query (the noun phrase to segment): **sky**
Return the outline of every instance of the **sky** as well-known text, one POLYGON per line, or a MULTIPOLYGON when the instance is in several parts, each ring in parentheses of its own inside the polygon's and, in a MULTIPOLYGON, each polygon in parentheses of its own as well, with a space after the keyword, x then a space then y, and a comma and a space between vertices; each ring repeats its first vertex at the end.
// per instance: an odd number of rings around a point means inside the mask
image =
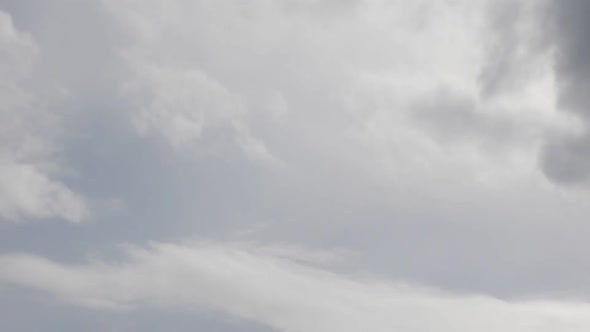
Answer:
POLYGON ((590 331, 590 240, 590 68, 590 2, 583 0, 129 0, 0 0, 0 331, 163 331, 326 332, 330 331, 495 332, 590 331))

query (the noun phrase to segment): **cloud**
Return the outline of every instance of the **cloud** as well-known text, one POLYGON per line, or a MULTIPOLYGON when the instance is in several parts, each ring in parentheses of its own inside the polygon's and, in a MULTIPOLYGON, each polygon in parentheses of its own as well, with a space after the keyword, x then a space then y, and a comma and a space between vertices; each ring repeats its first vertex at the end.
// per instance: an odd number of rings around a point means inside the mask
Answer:
POLYGON ((590 328, 590 305, 582 302, 552 301, 505 301, 481 295, 451 294, 409 285, 364 277, 353 277, 308 266, 251 246, 212 242, 198 245, 182 245, 155 243, 146 248, 129 247, 125 261, 111 263, 94 261, 79 265, 65 265, 36 256, 11 254, 0 256, 0 282, 45 292, 73 304, 104 310, 126 310, 138 307, 158 307, 200 311, 209 310, 263 324, 280 331, 396 331, 400 330, 431 331, 584 331, 590 328))
POLYGON ((419 123, 425 125, 427 133, 433 135, 442 140, 454 141, 458 144, 477 144, 485 148, 485 146, 504 145, 503 150, 516 146, 522 142, 533 141, 535 137, 543 134, 534 131, 543 128, 543 124, 528 122, 533 125, 527 127, 523 126, 518 117, 502 115, 501 110, 485 110, 490 107, 470 95, 442 89, 424 97, 416 102, 413 115, 419 123))
POLYGON ((0 119, 0 217, 15 222, 60 218, 75 222, 89 217, 87 197, 114 203, 94 205, 102 222, 70 228, 66 225, 20 225, 0 234, 0 244, 5 252, 33 252, 42 256, 4 254, 0 271, 7 283, 46 291, 70 303, 97 308, 123 310, 134 308, 212 309, 286 330, 310 330, 433 329, 421 316, 439 326, 466 330, 505 329, 512 325, 530 331, 537 321, 554 320, 558 330, 568 319, 562 311, 577 312, 577 305, 552 300, 546 317, 540 302, 504 301, 485 296, 449 294, 327 271, 316 266, 341 262, 339 254, 305 251, 307 245, 343 247, 364 254, 364 268, 449 289, 510 296, 562 290, 588 294, 583 277, 589 272, 585 256, 588 203, 578 192, 566 192, 546 181, 545 175, 557 183, 579 183, 586 179, 588 140, 573 118, 583 112, 556 112, 557 89, 567 90, 565 69, 553 70, 552 45, 545 37, 543 4, 535 1, 443 0, 275 1, 105 0, 76 4, 68 0, 43 3, 4 1, 12 9, 15 23, 3 17, 0 106, 8 111, 0 119), (233 244, 176 245, 166 244, 131 249, 122 261, 91 261, 76 266, 57 262, 81 260, 87 252, 109 250, 119 242, 168 241, 192 233, 224 239, 236 237, 274 243, 284 241, 298 243, 292 247, 240 247, 233 244), (508 318, 472 321, 483 315, 508 318))
POLYGON ((190 150, 194 155, 221 154, 233 145, 237 145, 247 157, 255 161, 272 161, 272 157, 263 143, 252 136, 244 120, 245 110, 238 98, 234 96, 221 85, 197 69, 165 68, 152 65, 136 65, 136 74, 133 79, 125 84, 124 92, 130 96, 135 108, 133 112, 133 121, 140 134, 145 135, 156 133, 160 135, 176 149, 183 151, 190 150))
MULTIPOLYGON (((330 1, 312 1, 297 5, 262 1, 246 6, 232 0, 214 4, 182 1, 172 2, 105 1, 106 7, 124 28, 131 42, 121 49, 130 67, 131 100, 135 106, 134 117, 141 133, 158 133, 174 146, 185 146, 184 151, 217 151, 220 155, 236 146, 252 159, 278 159, 299 168, 310 159, 293 161, 294 151, 302 150, 301 155, 324 154, 334 164, 372 162, 357 167, 373 170, 376 164, 390 164, 385 176, 394 176, 399 170, 390 165, 410 163, 406 168, 418 171, 412 154, 440 158, 433 154, 432 143, 442 148, 469 145, 472 135, 460 135, 454 140, 438 140, 439 129, 449 124, 443 112, 433 112, 428 122, 439 122, 418 133, 404 116, 413 110, 415 101, 435 98, 436 90, 458 91, 478 109, 473 114, 489 113, 478 118, 479 124, 467 130, 502 149, 516 150, 534 160, 541 138, 561 121, 553 112, 551 64, 543 44, 536 32, 538 5, 529 2, 518 4, 508 1, 495 5, 485 1, 433 2, 427 5, 403 2, 359 1, 342 4, 331 14, 323 9, 336 6, 330 1), (503 134, 490 135, 489 130, 503 122, 518 139, 518 144, 495 144, 506 140, 503 134), (267 110, 277 95, 286 111, 279 121, 270 120, 274 113, 267 110)), ((493 160, 496 156, 486 151, 476 151, 486 159, 493 160)), ((482 167, 478 163, 471 171, 476 178, 482 167)), ((501 163, 488 162, 485 168, 497 168, 501 163)), ((464 158, 456 153, 445 158, 464 158)))
POLYGON ((58 149, 54 141, 54 134, 58 128, 56 116, 45 108, 50 101, 39 98, 31 87, 32 73, 39 56, 39 50, 31 37, 15 28, 10 15, 0 11, 0 221, 19 222, 52 218, 60 218, 79 223, 88 213, 85 201, 56 178, 59 168, 53 157, 58 149))
POLYGON ((40 219, 56 217, 65 219, 72 222, 79 222, 88 215, 84 201, 76 194, 60 183, 53 180, 38 166, 28 163, 16 163, 9 161, 0 161, 0 217, 10 222, 20 222, 29 218, 35 218, 40 219))
POLYGON ((549 7, 552 20, 547 32, 552 38, 553 45, 555 49, 555 70, 558 98, 558 107, 578 119, 583 126, 583 130, 566 133, 548 140, 541 157, 542 166, 548 178, 558 183, 573 185, 587 184, 589 179, 590 147, 588 136, 588 131, 590 124, 590 100, 588 96, 588 83, 590 76, 590 63, 588 59, 590 52, 590 40, 586 32, 589 25, 585 14, 590 8, 590 4, 584 1, 571 0, 569 1, 552 1, 549 7))
POLYGON ((227 4, 210 6, 203 3, 180 2, 176 3, 162 3, 155 1, 136 3, 132 1, 118 2, 104 1, 105 6, 119 25, 123 26, 129 42, 118 50, 127 67, 126 78, 117 83, 122 88, 123 96, 129 101, 132 120, 141 136, 160 136, 179 152, 202 156, 220 156, 236 152, 255 162, 271 163, 276 161, 263 140, 252 133, 249 122, 249 106, 244 101, 240 92, 235 92, 231 85, 219 79, 206 56, 212 51, 220 51, 213 56, 220 58, 219 64, 228 64, 224 44, 212 46, 218 50, 208 50, 207 43, 217 44, 217 40, 199 30, 210 28, 213 22, 209 17, 187 21, 189 12, 198 15, 201 11, 219 15, 235 15, 227 4), (178 21, 187 22, 189 26, 179 25, 178 21), (160 10, 168 14, 162 18, 160 10), (167 48, 171 52, 161 52, 167 48))
POLYGON ((489 13, 484 20, 484 32, 485 40, 482 44, 486 49, 484 62, 478 77, 482 96, 488 98, 495 97, 501 94, 519 92, 531 82, 540 78, 539 68, 543 68, 543 62, 548 61, 551 56, 550 47, 550 40, 542 27, 547 24, 548 19, 547 10, 547 1, 520 1, 502 0, 500 1, 489 1, 485 4, 489 13))

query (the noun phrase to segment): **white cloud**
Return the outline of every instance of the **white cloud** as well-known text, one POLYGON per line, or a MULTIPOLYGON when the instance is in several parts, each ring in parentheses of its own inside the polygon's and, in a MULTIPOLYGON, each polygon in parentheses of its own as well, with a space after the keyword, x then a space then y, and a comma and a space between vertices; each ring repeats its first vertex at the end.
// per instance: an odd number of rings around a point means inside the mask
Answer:
POLYGON ((460 177, 479 182, 483 176, 487 182, 511 182, 515 179, 507 174, 525 175, 541 183, 543 175, 537 170, 538 149, 547 135, 570 129, 567 122, 556 113, 551 60, 546 51, 527 64, 526 75, 514 69, 531 54, 519 49, 537 47, 519 44, 530 35, 537 9, 528 2, 515 15, 527 23, 502 26, 503 15, 510 4, 501 6, 489 1, 443 1, 421 2, 365 0, 340 3, 311 1, 296 5, 286 2, 256 1, 247 5, 230 0, 213 3, 197 1, 105 1, 106 7, 124 28, 130 43, 121 49, 130 68, 130 85, 135 87, 130 94, 136 108, 133 113, 140 132, 159 134, 174 146, 198 153, 225 153, 235 145, 251 159, 278 159, 292 165, 308 163, 310 159, 290 160, 290 151, 299 149, 324 155, 333 164, 352 164, 383 179, 401 175, 421 178, 433 170, 423 165, 446 165, 436 171, 443 177, 453 177, 446 173, 460 173, 460 177), (481 140, 490 141, 485 132, 455 140, 440 140, 436 131, 421 130, 412 120, 416 101, 429 100, 441 89, 458 92, 474 102, 474 109, 486 123, 511 123, 515 132, 526 133, 507 141, 505 137, 492 137, 490 146, 502 141, 497 150, 481 148, 481 140), (276 123, 276 111, 265 111, 279 94, 282 109, 290 110, 276 123), (486 77, 499 65, 503 76, 494 79, 486 77), (501 14, 491 17, 487 10, 493 7, 501 14), (491 88, 503 93, 487 93, 491 88), (492 52, 501 52, 501 59, 492 52))
MULTIPOLYGON (((256 162, 275 162, 274 158, 262 140, 251 132, 248 121, 248 107, 240 96, 210 73, 208 66, 202 62, 198 53, 207 42, 207 37, 200 30, 203 23, 197 18, 191 19, 190 26, 179 25, 179 20, 186 22, 188 12, 198 15, 194 10, 202 6, 207 10, 208 5, 193 3, 162 3, 154 1, 144 3, 126 2, 105 2, 110 10, 125 28, 131 42, 122 47, 121 52, 128 67, 128 79, 123 82, 123 94, 130 99, 133 107, 131 113, 135 126, 141 135, 158 135, 165 139, 176 150, 197 155, 221 155, 233 152, 236 148, 249 159, 256 162), (161 52, 168 47, 170 52, 161 52)), ((225 56, 219 52, 218 57, 225 56)))
POLYGON ((87 211, 84 200, 55 178, 59 168, 52 159, 58 149, 52 139, 57 126, 57 117, 46 110, 44 101, 39 99, 30 87, 31 73, 39 56, 39 50, 30 36, 16 29, 9 14, 0 11, 0 221, 19 222, 26 220, 56 217, 75 222, 80 221, 86 217, 87 211))
POLYGON ((136 81, 129 83, 126 90, 135 96, 138 104, 138 111, 134 119, 138 130, 142 133, 157 131, 167 139, 176 149, 187 145, 198 139, 203 135, 204 127, 230 125, 234 117, 240 114, 240 106, 224 88, 201 72, 194 70, 166 69, 153 66, 146 66, 137 70, 138 74, 136 81))
MULTIPOLYGON (((557 224, 552 212, 565 201, 578 208, 569 211, 578 214, 567 222, 584 225, 587 208, 579 205, 577 193, 562 193, 547 182, 538 165, 538 152, 546 138, 574 127, 555 110, 555 91, 552 58, 544 52, 527 64, 526 73, 511 72, 531 54, 520 54, 520 39, 526 39, 533 24, 528 3, 515 18, 525 23, 506 27, 488 12, 494 1, 391 1, 369 0, 343 3, 333 11, 334 2, 308 2, 300 6, 274 1, 200 1, 125 0, 104 2, 110 12, 123 27, 128 41, 121 50, 129 68, 126 94, 136 106, 131 111, 138 129, 144 134, 161 136, 183 154, 247 155, 252 159, 278 159, 287 167, 253 176, 253 187, 263 188, 265 196, 253 203, 255 218, 272 219, 271 231, 284 232, 285 223, 302 233, 319 225, 326 230, 350 222, 370 225, 390 220, 393 230, 401 224, 439 221, 446 226, 452 221, 464 225, 488 223, 495 231, 510 229, 516 225, 557 224), (505 70, 496 82, 482 82, 496 65, 505 70), (506 46, 508 54, 498 63, 489 50, 502 51, 506 46), (454 99, 468 101, 470 108, 465 110, 454 99), (429 107, 423 122, 419 120, 425 104, 429 107), (439 97, 446 90, 451 98, 439 97), (453 115, 461 118, 456 126, 453 115)), ((546 256, 548 249, 535 251, 535 255, 546 256)), ((215 205, 229 206, 235 202, 222 202, 215 205)), ((246 166, 235 162, 235 169, 246 166)))
POLYGON ((80 221, 86 217, 87 212, 84 203, 79 196, 60 183, 53 180, 44 172, 42 168, 34 164, 20 163, 4 160, 0 160, 0 218, 18 223, 24 217, 43 219, 44 218, 59 217, 74 222, 80 221))
POLYGON ((357 331, 414 331, 419 332, 442 331, 464 332, 479 331, 511 331, 520 332, 587 331, 590 327, 590 305, 582 302, 555 301, 505 301, 482 295, 452 294, 414 286, 365 277, 354 277, 335 273, 301 264, 259 248, 224 243, 207 243, 198 245, 153 244, 148 248, 129 248, 127 261, 113 263, 95 261, 80 265, 65 265, 30 255, 0 255, 0 282, 44 291, 68 302, 92 308, 117 310, 149 306, 214 311, 264 324, 280 331, 292 332, 357 331))

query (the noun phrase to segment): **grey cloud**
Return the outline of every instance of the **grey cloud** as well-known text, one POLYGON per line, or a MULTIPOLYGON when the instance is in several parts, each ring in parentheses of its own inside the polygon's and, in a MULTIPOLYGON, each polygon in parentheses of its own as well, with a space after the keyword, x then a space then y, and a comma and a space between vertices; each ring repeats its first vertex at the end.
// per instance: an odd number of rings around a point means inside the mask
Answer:
POLYGON ((587 20, 585 15, 590 8, 589 2, 578 0, 568 0, 566 1, 555 1, 552 8, 555 16, 554 29, 554 37, 557 48, 556 53, 556 70, 558 75, 558 79, 560 95, 560 105, 568 110, 583 116, 588 112, 588 95, 587 90, 588 84, 587 79, 589 74, 590 68, 587 60, 590 53, 590 38, 587 33, 587 20))
POLYGON ((540 62, 550 55, 550 39, 547 33, 548 18, 546 5, 547 1, 520 1, 503 0, 489 2, 487 6, 489 13, 484 31, 488 37, 484 43, 485 50, 485 60, 478 77, 482 97, 489 98, 508 92, 512 93, 522 91, 530 81, 538 77, 537 69, 540 62))
POLYGON ((527 132, 522 129, 519 124, 503 118, 492 112, 482 112, 477 100, 468 94, 451 91, 442 88, 435 92, 424 96, 412 105, 412 114, 418 121, 426 127, 427 133, 431 133, 438 138, 467 144, 476 143, 482 147, 506 144, 518 140, 519 136, 526 136, 527 132))
MULTIPOLYGON (((551 31, 555 48, 555 69, 558 95, 558 107, 563 110, 575 116, 584 125, 584 132, 587 132, 590 125, 590 60, 590 38, 588 32, 589 27, 587 14, 590 10, 590 3, 582 0, 567 0, 565 1, 552 1, 550 8, 553 19, 551 31)), ((587 182, 590 171, 590 141, 585 133, 569 133, 548 141, 541 156, 542 167, 548 178, 558 183, 567 184, 578 184, 587 182)))
POLYGON ((563 184, 575 186, 581 186, 588 182, 590 174, 590 137, 583 135, 584 136, 559 138, 549 142, 545 145, 541 157, 545 174, 551 179, 563 184))
MULTIPOLYGON (((11 13, 16 29, 32 38, 39 49, 38 64, 23 91, 41 92, 48 111, 59 116, 58 137, 44 136, 59 150, 52 155, 64 172, 49 178, 92 202, 93 219, 86 223, 32 223, 0 226, 0 256, 20 271, 1 271, 18 285, 5 287, 15 298, 24 299, 17 286, 41 289, 70 302, 88 304, 88 298, 140 309, 120 314, 117 327, 150 325, 150 317, 161 314, 161 327, 174 322, 186 303, 195 304, 202 298, 185 290, 200 288, 201 273, 181 272, 196 265, 208 267, 204 278, 215 284, 215 294, 207 298, 228 308, 257 299, 266 311, 290 301, 292 285, 285 281, 296 275, 315 287, 314 300, 288 307, 265 321, 305 312, 333 327, 330 315, 341 310, 337 303, 355 303, 338 295, 350 282, 346 273, 329 272, 328 282, 297 274, 311 267, 299 262, 334 262, 332 255, 316 254, 304 248, 342 248, 363 257, 349 269, 382 274, 383 279, 401 279, 441 288, 510 297, 522 295, 543 296, 556 290, 588 295, 586 247, 588 206, 583 196, 549 187, 536 165, 536 147, 554 117, 544 102, 553 89, 528 91, 537 62, 526 63, 537 47, 529 45, 528 6, 519 1, 503 2, 490 23, 484 1, 316 1, 292 2, 260 1, 122 0, 83 2, 72 0, 0 0, 1 6, 11 13), (192 237, 229 240, 227 244, 201 250, 192 248, 177 262, 161 249, 149 247, 145 261, 118 250, 120 243, 144 244, 151 241, 174 243, 192 237), (283 302, 263 291, 238 299, 224 290, 239 285, 260 285, 257 276, 279 282, 274 294, 286 294, 283 302), (294 244, 269 248, 260 255, 233 249, 232 240, 294 244), (177 276, 186 288, 175 289, 173 294, 155 294, 156 277, 177 276), (24 273, 40 267, 76 280, 70 285, 24 273), (223 261, 233 268, 250 261, 254 264, 226 281, 223 261), (148 284, 135 292, 125 272, 148 284), (159 270, 151 259, 161 257, 174 271, 159 270), (493 38, 477 29, 486 24, 497 34, 493 38), (163 309, 160 295, 178 306, 163 309), (14 252, 27 252, 30 260, 15 259, 14 252), (153 266, 156 273, 141 273, 144 266, 153 266), (523 7, 512 15, 510 3, 523 7), (334 294, 333 301, 317 295, 334 294), (207 263, 209 254, 217 264, 207 263)), ((52 323, 76 330, 90 322, 115 320, 115 315, 77 309, 73 318, 59 312, 72 307, 66 306, 57 311, 52 323)), ((353 284, 354 298, 372 308, 384 295, 371 284, 353 284)), ((53 296, 37 297, 36 293, 25 301, 33 317, 43 321, 46 305, 55 305, 53 296)), ((236 313, 232 308, 221 315, 205 312, 186 323, 197 329, 236 313)), ((463 322, 469 305, 457 307, 457 321, 463 322)), ((396 310, 384 304, 386 319, 396 310)), ((63 214, 52 213, 47 220, 63 219, 63 214)), ((312 274, 326 275, 324 270, 311 268, 312 274)), ((569 172, 557 164, 553 172, 569 172)), ((495 310, 477 311, 481 317, 495 310)), ((583 141, 575 148, 584 154, 583 141)), ((4 171, 9 181, 18 178, 4 171)))
MULTIPOLYGON (((429 65, 434 59, 420 50, 432 43, 427 29, 416 46, 404 35, 416 32, 405 27, 404 1, 395 2, 389 7, 357 7, 360 15, 324 22, 322 16, 287 16, 273 4, 260 1, 244 12, 237 2, 220 2, 208 8, 204 2, 179 2, 163 5, 171 16, 159 16, 160 1, 148 3, 109 1, 106 13, 91 6, 56 6, 80 17, 76 21, 58 21, 57 9, 39 12, 41 19, 22 22, 52 55, 44 65, 66 71, 67 54, 55 42, 64 30, 79 38, 72 30, 77 26, 89 31, 101 52, 95 57, 76 48, 79 40, 73 38, 64 48, 96 65, 99 72, 117 74, 93 76, 73 69, 60 84, 70 88, 69 79, 89 88, 77 90, 75 97, 59 106, 68 116, 69 139, 65 144, 63 159, 78 174, 66 182, 76 191, 94 199, 121 203, 120 210, 110 212, 106 203, 95 221, 83 227, 13 228, 2 233, 2 247, 7 251, 21 249, 64 261, 82 260, 89 251, 111 251, 117 243, 175 239, 190 234, 225 238, 244 231, 270 240, 285 238, 295 242, 315 242, 318 246, 346 244, 376 257, 373 268, 389 266, 383 252, 418 252, 420 244, 402 239, 420 237, 420 224, 435 219, 452 228, 451 220, 460 219, 458 235, 470 234, 466 218, 477 218, 480 207, 442 205, 449 196, 459 201, 476 196, 485 202, 495 201, 454 184, 473 177, 471 168, 455 169, 463 161, 442 161, 405 133, 414 131, 413 123, 374 117, 380 107, 396 114, 404 111, 385 102, 390 95, 406 97, 404 87, 414 76, 411 71, 429 67, 424 63, 406 63, 408 56, 424 57, 429 65), (133 113, 153 110, 154 99, 165 99, 164 115, 181 113, 181 118, 209 114, 227 119, 214 100, 207 105, 208 92, 184 83, 183 75, 170 86, 160 77, 153 77, 135 94, 120 94, 119 87, 131 78, 139 82, 144 76, 128 67, 129 55, 176 73, 204 73, 224 95, 242 101, 247 109, 239 117, 287 166, 269 169, 247 161, 236 144, 232 120, 213 121, 210 135, 194 136, 197 144, 184 145, 182 149, 172 150, 153 137, 180 135, 163 121, 150 121, 151 135, 138 135, 133 126, 133 113), (373 67, 375 59, 389 59, 378 67, 393 71, 375 79, 394 80, 396 88, 362 80, 364 74, 382 74, 373 67), (101 26, 123 25, 128 43, 121 44, 102 35, 101 26), (399 235, 391 242, 385 237, 373 242, 374 235, 354 225, 367 223, 399 235), (280 115, 265 111, 267 96, 279 96, 280 115), (393 33, 390 15, 401 21, 402 35, 389 39, 393 33), (45 236, 28 236, 36 230, 45 236), (202 153, 207 147, 218 154, 202 153), (397 172, 406 163, 407 173, 397 172), (48 24, 56 20, 63 25, 48 24), (365 234, 357 239, 352 234, 365 234)), ((442 146, 482 140, 493 144, 514 132, 512 125, 474 111, 474 97, 452 92, 425 94, 421 120, 442 146)), ((428 272, 431 256, 410 255, 418 268, 392 269, 396 274, 447 287, 452 281, 442 280, 443 264, 428 272)), ((501 219, 536 218, 534 214, 519 216, 508 211, 505 198, 493 207, 505 214, 501 219)), ((512 280, 482 285, 479 290, 494 293, 499 287, 508 288, 512 280)), ((466 277, 469 263, 460 263, 455 275, 466 277)), ((426 85, 437 78, 424 74, 426 85)), ((460 254, 459 250, 449 250, 449 258, 460 254)), ((479 251, 499 243, 483 244, 479 251)), ((445 42, 437 51, 446 54, 445 42)), ((500 225, 491 232, 504 231, 500 225)), ((490 217, 486 222, 498 222, 490 217)))

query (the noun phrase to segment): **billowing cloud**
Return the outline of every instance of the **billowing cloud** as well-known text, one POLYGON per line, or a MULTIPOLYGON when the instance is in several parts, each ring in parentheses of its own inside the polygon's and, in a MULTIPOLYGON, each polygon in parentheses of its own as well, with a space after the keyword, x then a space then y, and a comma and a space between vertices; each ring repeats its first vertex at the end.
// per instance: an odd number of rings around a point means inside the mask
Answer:
POLYGON ((133 121, 138 131, 142 134, 157 133, 163 137, 176 149, 197 155, 218 154, 227 149, 227 145, 237 145, 248 157, 255 161, 271 161, 272 157, 262 142, 251 136, 244 120, 244 107, 238 99, 217 82, 195 69, 186 70, 175 68, 148 67, 137 65, 137 76, 125 86, 125 91, 132 99, 137 108, 133 115, 133 121), (204 141, 210 144, 198 144, 204 141))
MULTIPOLYGON (((554 109, 551 62, 545 41, 536 29, 542 20, 543 6, 530 2, 461 1, 453 4, 438 0, 429 4, 372 1, 346 2, 336 6, 331 2, 306 2, 300 5, 262 1, 246 6, 234 1, 215 3, 182 1, 172 2, 104 1, 105 6, 124 32, 127 42, 119 50, 129 69, 122 91, 130 100, 134 122, 140 133, 159 135, 184 153, 230 153, 236 147, 252 160, 277 160, 298 168, 307 167, 308 158, 295 156, 318 154, 330 159, 327 163, 349 164, 373 173, 376 164, 386 165, 382 177, 396 176, 402 167, 418 173, 416 155, 437 159, 433 150, 450 148, 460 152, 466 143, 486 162, 472 165, 469 171, 477 178, 485 167, 496 173, 504 162, 469 140, 484 135, 486 144, 512 150, 534 161, 543 138, 567 127, 554 109), (472 131, 474 135, 462 136, 461 140, 439 140, 440 128, 447 126, 455 105, 436 106, 436 91, 448 91, 472 102, 479 124, 466 123, 446 131, 472 131), (424 131, 416 131, 412 122, 413 111, 422 112, 425 102, 432 111, 428 121, 438 123, 424 131), (489 134, 491 127, 502 127, 505 122, 516 139, 507 144, 495 144, 506 140, 504 133, 489 134)), ((448 157, 451 164, 462 158, 459 153, 448 157)))

